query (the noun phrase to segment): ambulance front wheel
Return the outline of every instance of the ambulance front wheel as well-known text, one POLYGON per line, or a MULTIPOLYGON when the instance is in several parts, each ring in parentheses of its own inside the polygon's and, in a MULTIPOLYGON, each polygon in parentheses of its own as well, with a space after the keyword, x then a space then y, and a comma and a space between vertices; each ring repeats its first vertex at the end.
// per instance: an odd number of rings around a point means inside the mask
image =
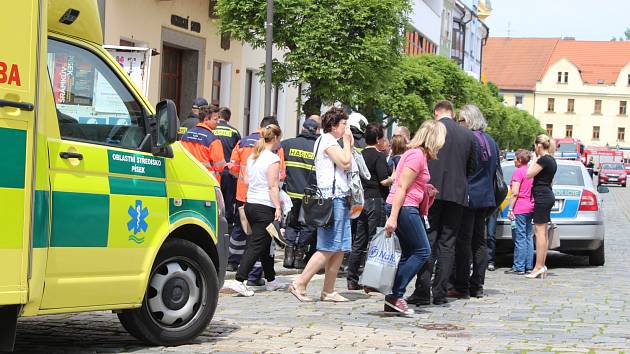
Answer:
POLYGON ((127 331, 135 337, 149 344, 170 346, 188 343, 204 331, 213 317, 218 302, 219 282, 214 265, 207 253, 201 248, 190 241, 179 239, 173 239, 165 243, 158 253, 152 269, 142 307, 130 310, 126 310, 118 314, 119 319, 127 331))

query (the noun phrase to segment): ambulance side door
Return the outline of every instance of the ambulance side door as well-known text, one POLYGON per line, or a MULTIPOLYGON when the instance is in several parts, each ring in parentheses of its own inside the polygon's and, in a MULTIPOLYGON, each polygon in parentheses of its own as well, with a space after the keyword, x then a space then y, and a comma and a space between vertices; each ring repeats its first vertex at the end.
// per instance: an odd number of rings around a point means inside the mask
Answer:
POLYGON ((0 306, 26 303, 27 299, 29 261, 32 183, 32 168, 35 124, 37 117, 36 99, 38 87, 38 71, 40 52, 38 45, 38 28, 40 24, 40 2, 36 0, 24 0, 3 3, 0 13, 0 34, 2 38, 0 48, 0 144, 2 151, 0 162, 0 224, 2 228, 0 234, 0 306))
POLYGON ((48 38, 48 67, 56 109, 59 132, 58 136, 50 135, 48 141, 52 195, 51 233, 42 309, 93 307, 108 305, 136 304, 141 302, 145 287, 144 281, 151 266, 149 256, 159 241, 157 235, 164 234, 168 220, 168 202, 166 196, 164 159, 143 151, 147 141, 147 112, 134 94, 121 78, 121 73, 90 45, 67 38, 48 38))

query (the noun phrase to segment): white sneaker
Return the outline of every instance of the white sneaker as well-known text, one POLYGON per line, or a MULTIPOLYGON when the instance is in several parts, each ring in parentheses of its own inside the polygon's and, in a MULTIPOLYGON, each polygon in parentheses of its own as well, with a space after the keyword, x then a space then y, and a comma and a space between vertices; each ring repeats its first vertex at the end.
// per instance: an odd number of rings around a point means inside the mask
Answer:
POLYGON ((241 282, 235 281, 231 281, 228 286, 228 288, 236 292, 242 296, 249 297, 253 296, 254 292, 241 282))
POLYGON ((269 291, 273 291, 286 289, 288 287, 288 283, 284 283, 280 282, 277 278, 270 282, 267 282, 266 285, 266 290, 269 291))

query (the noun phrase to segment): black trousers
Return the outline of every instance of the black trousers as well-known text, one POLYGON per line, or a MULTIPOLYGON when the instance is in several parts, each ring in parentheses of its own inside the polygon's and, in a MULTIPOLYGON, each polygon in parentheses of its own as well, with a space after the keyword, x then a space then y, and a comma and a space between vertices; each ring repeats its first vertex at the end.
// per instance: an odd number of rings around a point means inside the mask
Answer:
POLYGON ((486 223, 487 217, 490 211, 488 208, 475 209, 465 208, 462 217, 462 224, 456 244, 456 267, 454 285, 455 290, 468 294, 482 291, 485 280, 485 274, 488 260, 487 243, 486 223), (472 276, 470 270, 471 261, 473 266, 472 276))
POLYGON ((418 274, 416 281, 416 287, 413 295, 425 299, 430 299, 432 289, 434 299, 442 299, 446 297, 449 284, 449 280, 454 267, 456 238, 459 232, 464 207, 456 203, 440 200, 436 200, 429 211, 429 219, 430 229, 428 236, 432 252, 431 258, 424 265, 418 274), (436 261, 438 264, 439 271, 436 270, 433 285, 431 281, 436 261))
POLYGON ((274 221, 275 213, 275 209, 266 205, 245 203, 245 213, 252 229, 252 234, 247 237, 247 245, 236 274, 235 279, 240 282, 247 280, 248 274, 252 269, 257 260, 260 259, 264 273, 265 278, 269 281, 275 280, 274 259, 270 254, 270 250, 272 239, 266 229, 267 226, 274 221))
POLYGON ((364 209, 357 219, 357 226, 356 231, 353 235, 352 244, 352 249, 349 255, 348 259, 347 280, 358 282, 360 276, 359 271, 361 264, 364 260, 369 242, 376 233, 377 227, 381 226, 383 211, 383 198, 369 198, 364 201, 364 209))
POLYGON ((304 246, 313 245, 312 249, 316 246, 317 232, 317 228, 303 224, 299 222, 299 213, 301 208, 302 200, 293 198, 291 199, 293 206, 287 221, 287 225, 285 231, 285 238, 290 245, 295 246, 304 246))

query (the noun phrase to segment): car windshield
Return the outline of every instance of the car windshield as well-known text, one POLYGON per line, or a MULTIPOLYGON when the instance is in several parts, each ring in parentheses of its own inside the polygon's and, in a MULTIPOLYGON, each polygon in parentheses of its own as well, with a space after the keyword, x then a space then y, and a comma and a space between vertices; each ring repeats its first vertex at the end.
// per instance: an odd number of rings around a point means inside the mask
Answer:
POLYGON ((560 143, 558 147, 557 151, 563 153, 577 152, 576 144, 574 143, 560 143))
POLYGON ((609 170, 624 170, 624 165, 620 164, 610 163, 606 163, 602 164, 602 169, 609 170))
MULTIPOLYGON (((558 168, 553 183, 556 185, 580 186, 584 186, 584 181, 582 172, 580 166, 558 164, 558 168)), ((503 166, 504 177, 507 183, 510 182, 515 169, 514 164, 509 166, 503 166)))

